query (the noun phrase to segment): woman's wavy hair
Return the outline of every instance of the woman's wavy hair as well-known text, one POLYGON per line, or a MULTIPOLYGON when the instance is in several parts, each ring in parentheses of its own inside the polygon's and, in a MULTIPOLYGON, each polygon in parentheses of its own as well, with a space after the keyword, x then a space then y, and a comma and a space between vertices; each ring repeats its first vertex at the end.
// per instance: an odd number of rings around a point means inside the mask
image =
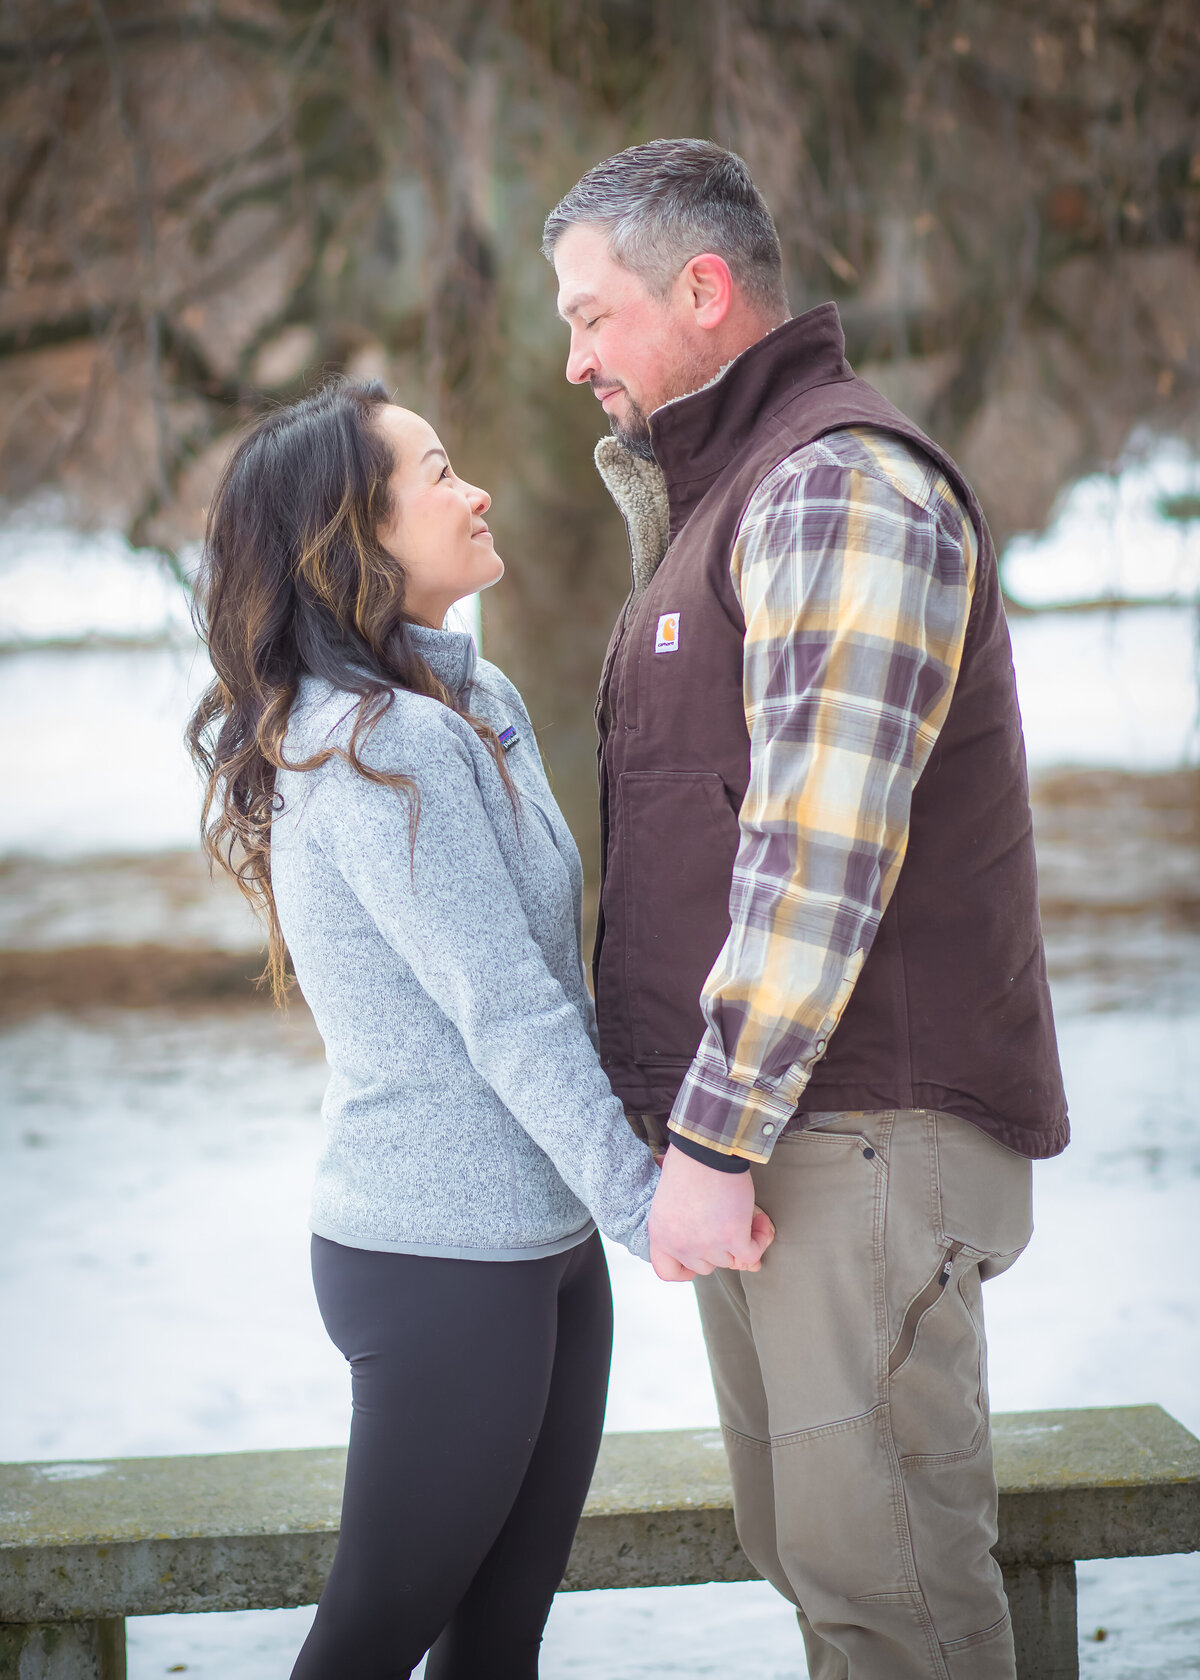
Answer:
POLYGON ((420 794, 412 778, 365 763, 362 749, 399 688, 434 698, 463 717, 490 748, 513 803, 516 796, 496 734, 439 680, 410 638, 403 568, 379 541, 392 510, 389 483, 395 464, 394 452, 374 417, 390 400, 382 384, 338 378, 296 404, 267 414, 240 442, 223 472, 210 507, 196 595, 196 623, 216 674, 187 725, 187 747, 206 782, 200 828, 208 859, 229 872, 269 930, 267 978, 278 1003, 286 992, 285 947, 270 880, 271 821, 283 806, 274 784, 277 769, 312 770, 339 756, 368 781, 393 789, 408 800, 410 844, 415 842, 420 794), (329 746, 298 762, 284 759, 283 745, 291 709, 304 674, 318 676, 359 699, 347 746, 329 746))

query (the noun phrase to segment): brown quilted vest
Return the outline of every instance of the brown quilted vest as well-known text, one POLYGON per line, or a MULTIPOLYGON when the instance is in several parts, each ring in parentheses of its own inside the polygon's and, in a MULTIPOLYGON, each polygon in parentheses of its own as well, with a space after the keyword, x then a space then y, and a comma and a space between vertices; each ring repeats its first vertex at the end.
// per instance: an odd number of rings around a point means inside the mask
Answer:
POLYGON ((599 699, 602 883, 594 972, 603 1066, 629 1111, 667 1114, 705 1029, 698 996, 729 931, 728 898, 749 771, 749 742, 742 695, 744 621, 728 569, 734 537, 753 490, 779 461, 833 429, 868 425, 895 433, 934 459, 968 510, 980 537, 977 573, 960 674, 945 723, 913 796, 908 849, 894 892, 838 1026, 796 1112, 931 1107, 972 1121, 1009 1148, 1036 1159, 1061 1151, 1068 1133, 1041 933, 1023 738, 994 550, 977 500, 950 458, 848 366, 836 306, 827 303, 788 323, 745 351, 714 384, 654 412, 650 437, 669 497, 669 541, 647 586, 632 596, 609 645, 599 699), (679 614, 678 647, 656 653, 661 618, 679 614))

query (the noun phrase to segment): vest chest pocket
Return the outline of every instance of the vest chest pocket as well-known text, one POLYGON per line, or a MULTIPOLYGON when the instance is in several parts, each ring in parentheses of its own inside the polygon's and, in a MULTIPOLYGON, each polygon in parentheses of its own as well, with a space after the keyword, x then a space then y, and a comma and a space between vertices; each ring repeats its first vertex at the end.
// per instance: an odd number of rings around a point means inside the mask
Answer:
POLYGON ((740 829, 722 777, 713 771, 635 771, 620 775, 620 808, 628 859, 625 875, 627 940, 625 973, 635 1061, 648 1067, 690 1063, 705 1025, 698 1003, 701 989, 730 929, 729 894, 740 829))

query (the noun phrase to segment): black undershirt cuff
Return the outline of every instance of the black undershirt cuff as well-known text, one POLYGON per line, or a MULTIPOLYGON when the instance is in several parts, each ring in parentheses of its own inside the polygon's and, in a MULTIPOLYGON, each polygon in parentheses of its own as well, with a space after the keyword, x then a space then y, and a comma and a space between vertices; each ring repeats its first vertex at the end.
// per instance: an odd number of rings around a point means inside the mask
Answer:
POLYGON ((752 1163, 744 1157, 726 1154, 673 1131, 670 1134, 670 1146, 692 1159, 721 1172, 734 1174, 748 1171, 752 1163))

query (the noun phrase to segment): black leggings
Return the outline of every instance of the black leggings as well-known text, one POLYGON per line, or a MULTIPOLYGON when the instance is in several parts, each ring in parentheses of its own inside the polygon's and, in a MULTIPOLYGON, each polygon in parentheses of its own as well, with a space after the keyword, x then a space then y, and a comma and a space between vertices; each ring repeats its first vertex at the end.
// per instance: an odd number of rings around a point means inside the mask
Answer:
POLYGON ((544 1625, 561 1579, 595 1463, 602 1428, 611 1346, 611 1296, 602 1245, 595 1236, 562 1254, 523 1262, 479 1262, 357 1250, 313 1237, 312 1264, 318 1302, 328 1333, 352 1366, 353 1409, 339 1545, 312 1629, 292 1672, 292 1680, 405 1680, 428 1649, 427 1680, 534 1680, 544 1625))

